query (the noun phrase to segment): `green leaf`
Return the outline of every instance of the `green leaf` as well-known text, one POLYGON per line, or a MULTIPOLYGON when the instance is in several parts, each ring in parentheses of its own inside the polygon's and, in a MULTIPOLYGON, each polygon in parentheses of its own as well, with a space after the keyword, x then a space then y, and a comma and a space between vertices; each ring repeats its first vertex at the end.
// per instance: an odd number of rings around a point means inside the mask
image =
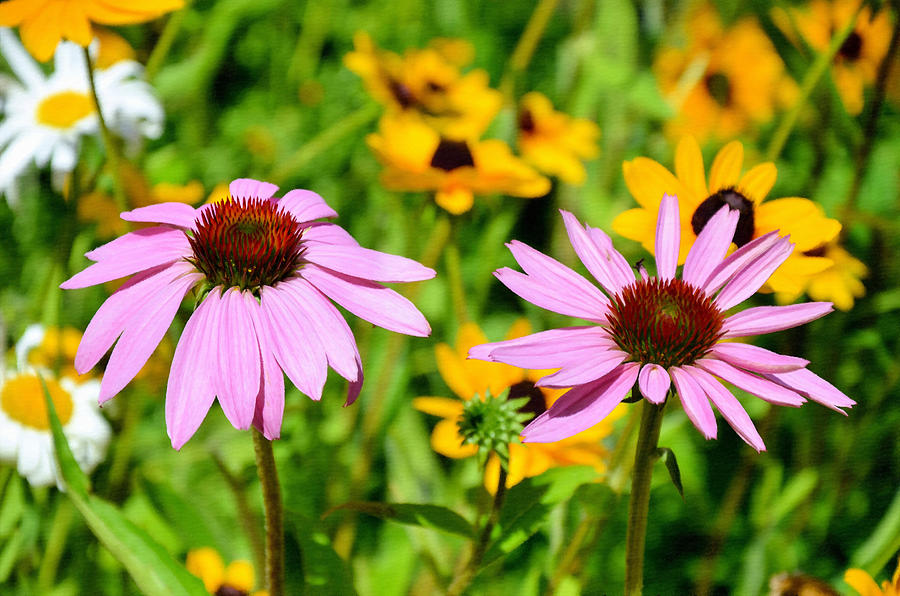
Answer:
POLYGON ((499 536, 490 546, 484 558, 483 566, 511 552, 539 530, 546 521, 552 509, 560 503, 570 498, 578 487, 596 479, 598 475, 593 468, 586 466, 571 466, 551 469, 539 476, 526 479, 509 490, 501 513, 498 525, 500 531, 499 536))
POLYGON ((882 569, 900 548, 900 491, 898 491, 881 520, 865 542, 853 554, 850 566, 864 569, 873 575, 882 569))
POLYGON ((434 529, 468 538, 474 538, 475 533, 470 523, 458 514, 447 508, 435 505, 411 504, 397 504, 374 502, 350 502, 335 507, 324 513, 325 517, 338 510, 348 510, 361 512, 376 517, 402 523, 434 529))
POLYGON ((209 596, 200 579, 191 574, 164 549, 130 521, 113 505, 88 493, 89 480, 78 465, 68 445, 49 393, 41 377, 58 464, 68 496, 84 519, 88 527, 108 550, 127 570, 142 593, 151 596, 209 596))
POLYGON ((667 447, 660 447, 657 451, 658 456, 661 458, 665 465, 673 484, 683 499, 684 499, 684 493, 681 476, 676 457, 673 450, 667 447))
MULTIPOLYGON (((293 527, 293 535, 300 543, 302 555, 302 566, 305 585, 303 590, 296 592, 309 596, 329 596, 333 594, 352 596, 357 593, 353 583, 351 571, 346 561, 340 558, 333 549, 328 534, 322 524, 295 511, 287 511, 287 518, 293 527)), ((291 554, 288 548, 287 555, 291 554)))

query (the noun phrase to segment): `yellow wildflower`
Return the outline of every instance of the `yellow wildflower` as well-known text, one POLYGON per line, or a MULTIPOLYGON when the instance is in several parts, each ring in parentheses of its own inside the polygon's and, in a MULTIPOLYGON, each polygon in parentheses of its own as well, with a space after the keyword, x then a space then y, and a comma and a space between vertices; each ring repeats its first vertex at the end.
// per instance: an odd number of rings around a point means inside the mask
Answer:
MULTIPOLYGON (((435 451, 450 458, 464 458, 477 454, 477 445, 464 445, 458 427, 458 420, 463 411, 463 400, 476 399, 488 392, 496 396, 508 389, 510 399, 526 397, 530 400, 521 410, 538 415, 547 409, 565 390, 536 387, 535 382, 550 371, 524 370, 504 364, 467 359, 468 349, 488 341, 482 330, 475 323, 466 323, 460 328, 455 348, 443 342, 436 347, 435 352, 439 372, 449 387, 460 399, 437 397, 420 397, 413 400, 414 407, 423 412, 443 418, 436 424, 431 437, 431 445, 435 451)), ((600 441, 612 432, 612 422, 622 414, 618 408, 612 415, 582 433, 555 443, 509 444, 510 454, 507 487, 511 487, 525 478, 537 476, 552 467, 570 465, 591 465, 600 473, 605 472, 607 451, 600 441)), ((496 490, 499 477, 499 459, 493 454, 488 462, 484 480, 485 488, 492 493, 496 490)), ((527 335, 531 330, 527 321, 521 319, 513 323, 505 339, 511 339, 527 335)))
POLYGON ((555 111, 549 99, 537 92, 532 92, 525 95, 520 102, 518 121, 518 146, 523 159, 545 174, 557 176, 566 183, 580 185, 585 181, 586 173, 582 160, 594 159, 598 154, 597 139, 600 133, 598 126, 590 120, 570 117, 562 112, 555 111))
POLYGON ((642 157, 623 163, 625 183, 640 206, 617 215, 612 224, 613 229, 624 237, 641 242, 645 249, 654 254, 656 221, 662 196, 667 193, 678 196, 682 229, 679 263, 683 263, 688 251, 711 216, 725 203, 741 212, 733 243, 740 247, 755 238, 775 230, 782 235, 789 234, 795 246, 793 253, 767 282, 768 289, 780 293, 802 292, 802 280, 834 265, 830 258, 804 254, 833 240, 842 228, 837 220, 826 217, 822 208, 808 199, 796 197, 765 200, 776 180, 777 172, 774 163, 768 162, 756 165, 742 174, 744 153, 742 144, 734 140, 718 152, 710 168, 708 182, 699 145, 693 137, 683 137, 676 150, 674 174, 654 160, 642 157))
POLYGON ((460 141, 443 138, 433 129, 417 118, 400 115, 383 117, 378 132, 367 136, 367 142, 385 168, 381 175, 381 183, 390 190, 436 191, 436 203, 452 214, 458 215, 471 209, 475 194, 501 193, 521 197, 536 197, 545 195, 550 189, 550 181, 514 156, 505 142, 498 140, 460 141))
MULTIPOLYGON (((188 552, 185 565, 188 571, 201 579, 207 591, 211 594, 227 594, 235 596, 249 596, 255 582, 255 576, 253 567, 248 561, 240 560, 232 562, 226 567, 221 556, 215 549, 208 547, 202 547, 188 552)), ((253 592, 253 596, 267 596, 268 592, 264 590, 253 592)))
POLYGON ((844 581, 860 594, 860 596, 900 596, 900 560, 898 560, 898 565, 890 581, 883 581, 880 589, 872 577, 868 573, 861 569, 853 568, 847 570, 844 576, 844 581))
POLYGON ((804 292, 811 300, 833 302, 836 308, 846 311, 853 307, 855 299, 860 298, 866 293, 861 279, 867 276, 868 270, 864 263, 854 257, 838 244, 837 239, 805 252, 806 256, 822 256, 832 261, 832 265, 822 271, 798 279, 800 286, 799 290, 792 292, 780 292, 776 294, 776 301, 781 304, 794 303, 804 292))

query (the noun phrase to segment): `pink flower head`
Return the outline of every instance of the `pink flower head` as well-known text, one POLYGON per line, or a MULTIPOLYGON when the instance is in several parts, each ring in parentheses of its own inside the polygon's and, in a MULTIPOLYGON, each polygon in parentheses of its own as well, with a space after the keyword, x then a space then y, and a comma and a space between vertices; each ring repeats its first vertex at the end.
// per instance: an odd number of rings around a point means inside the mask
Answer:
POLYGON ((522 431, 527 442, 553 442, 575 435, 605 418, 636 384, 649 403, 662 404, 673 384, 688 417, 707 439, 716 437, 717 425, 710 401, 744 440, 758 451, 766 449, 750 418, 722 380, 771 403, 797 407, 809 399, 841 412, 856 402, 806 368, 808 360, 779 354, 753 345, 721 341, 787 329, 814 320, 833 310, 830 301, 775 307, 753 307, 729 316, 725 312, 754 294, 794 249, 788 238, 772 232, 746 244, 726 257, 739 217, 739 211, 723 206, 703 229, 686 258, 681 278, 676 277, 681 230, 677 197, 666 195, 661 202, 656 235, 657 277, 650 277, 641 265, 638 278, 604 232, 581 225, 571 213, 561 211, 574 251, 607 294, 566 266, 516 240, 508 245, 524 274, 505 267, 494 272, 501 282, 521 297, 547 310, 591 321, 594 325, 549 330, 512 340, 480 345, 469 350, 469 358, 507 363, 516 367, 560 370, 537 381, 539 386, 570 389, 522 431))
POLYGON ((74 365, 80 374, 92 368, 115 342, 101 385, 100 403, 112 398, 140 371, 166 332, 186 294, 196 287, 201 301, 188 320, 175 350, 166 393, 166 423, 173 447, 178 449, 195 433, 216 397, 230 423, 240 430, 255 426, 270 440, 280 435, 284 404, 284 373, 300 390, 314 400, 320 400, 329 365, 350 383, 347 406, 357 398, 363 382, 361 361, 352 332, 329 298, 363 319, 393 331, 418 336, 430 335, 430 325, 410 301, 377 282, 409 282, 433 278, 436 272, 412 260, 363 248, 339 225, 313 220, 338 216, 316 192, 292 190, 279 199, 273 196, 278 186, 250 179, 233 180, 228 200, 195 208, 179 203, 161 203, 121 213, 123 220, 161 224, 126 234, 86 254, 94 263, 62 284, 63 289, 83 288, 134 274, 103 303, 87 327, 77 352, 74 365))

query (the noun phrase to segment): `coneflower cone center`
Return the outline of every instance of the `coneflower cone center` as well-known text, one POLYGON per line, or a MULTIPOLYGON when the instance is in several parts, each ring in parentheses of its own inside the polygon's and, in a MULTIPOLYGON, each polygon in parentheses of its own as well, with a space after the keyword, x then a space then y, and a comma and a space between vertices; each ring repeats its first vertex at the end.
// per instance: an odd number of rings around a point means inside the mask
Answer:
POLYGON ((709 221, 722 206, 727 205, 731 210, 739 211, 739 218, 733 238, 733 242, 740 248, 752 239, 755 227, 754 205, 750 199, 733 187, 727 187, 719 190, 705 199, 697 208, 692 216, 691 223, 694 233, 698 236, 709 221))
POLYGON ((194 255, 192 262, 207 278, 211 284, 254 291, 263 286, 270 286, 290 276, 297 268, 302 250, 302 237, 303 229, 295 219, 273 201, 253 198, 229 199, 214 204, 198 218, 195 233, 189 239, 194 255))
POLYGON ((661 280, 656 277, 635 282, 613 297, 608 317, 610 334, 621 349, 630 355, 630 359, 643 364, 654 363, 666 367, 690 364, 702 357, 713 347, 722 334, 723 316, 711 299, 706 293, 679 279, 661 280))

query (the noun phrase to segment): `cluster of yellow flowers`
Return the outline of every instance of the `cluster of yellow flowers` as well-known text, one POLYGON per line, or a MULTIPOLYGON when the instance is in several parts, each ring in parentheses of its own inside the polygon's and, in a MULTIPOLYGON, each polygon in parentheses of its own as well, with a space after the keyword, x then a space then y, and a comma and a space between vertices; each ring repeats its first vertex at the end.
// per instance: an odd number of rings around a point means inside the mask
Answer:
POLYGON ((438 205, 456 216, 471 209, 476 194, 498 193, 527 198, 544 196, 551 188, 550 182, 543 174, 554 175, 571 184, 582 184, 587 176, 582 161, 596 156, 599 128, 586 119, 575 119, 555 110, 547 98, 535 91, 522 97, 518 114, 518 147, 521 157, 514 155, 509 145, 502 140, 481 138, 502 108, 503 95, 489 86, 489 76, 484 70, 476 69, 464 74, 460 69, 472 61, 474 51, 470 44, 461 40, 437 39, 424 49, 408 49, 402 56, 378 48, 366 33, 358 33, 355 38, 355 49, 344 58, 346 66, 360 76, 371 96, 386 107, 377 132, 368 136, 367 142, 384 167, 381 177, 382 184, 391 190, 433 191, 438 205))

